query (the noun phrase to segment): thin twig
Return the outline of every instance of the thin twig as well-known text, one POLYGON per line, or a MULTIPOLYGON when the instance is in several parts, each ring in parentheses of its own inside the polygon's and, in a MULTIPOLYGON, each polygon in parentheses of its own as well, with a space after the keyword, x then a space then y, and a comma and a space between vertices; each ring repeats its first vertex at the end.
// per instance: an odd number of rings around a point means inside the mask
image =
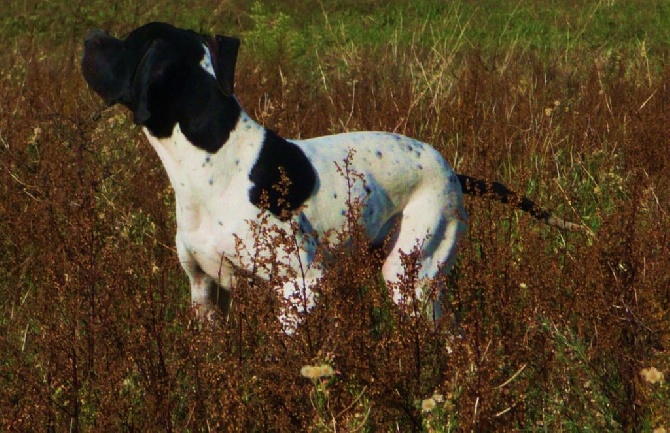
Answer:
POLYGON ((519 370, 507 380, 503 383, 497 386, 497 389, 501 389, 510 383, 517 377, 521 374, 521 373, 527 366, 527 364, 523 364, 519 370))

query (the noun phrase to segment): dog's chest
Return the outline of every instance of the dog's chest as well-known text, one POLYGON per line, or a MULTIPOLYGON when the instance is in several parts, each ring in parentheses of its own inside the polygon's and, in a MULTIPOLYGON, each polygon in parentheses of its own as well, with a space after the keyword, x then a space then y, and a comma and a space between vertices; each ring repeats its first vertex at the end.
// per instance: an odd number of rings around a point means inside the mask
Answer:
POLYGON ((179 237, 186 247, 202 256, 217 256, 215 260, 220 260, 221 253, 232 253, 235 248, 233 233, 244 235, 247 220, 255 218, 258 211, 249 201, 248 192, 252 185, 249 179, 249 168, 257 157, 258 145, 262 140, 262 131, 249 130, 242 134, 236 134, 235 139, 225 145, 216 154, 211 154, 194 146, 181 134, 177 125, 171 137, 159 139, 147 133, 147 137, 161 159, 175 192, 176 200, 176 215, 179 237))

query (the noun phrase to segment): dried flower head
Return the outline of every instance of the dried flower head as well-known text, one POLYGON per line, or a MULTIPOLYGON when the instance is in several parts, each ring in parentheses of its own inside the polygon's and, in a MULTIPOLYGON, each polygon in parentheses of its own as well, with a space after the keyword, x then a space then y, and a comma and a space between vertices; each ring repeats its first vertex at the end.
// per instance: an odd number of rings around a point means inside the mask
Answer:
POLYGON ((421 404, 421 408, 423 412, 429 412, 431 411, 435 408, 436 404, 435 398, 430 398, 422 400, 421 404))
POLYGON ((646 381, 652 384, 663 382, 664 378, 664 374, 660 371, 654 367, 649 367, 651 368, 646 368, 641 370, 641 374, 646 381))
POLYGON ((315 369, 315 367, 308 365, 306 365, 301 368, 300 372, 301 376, 311 379, 316 378, 315 369))
POLYGON ((302 376, 311 379, 317 379, 323 377, 328 377, 334 375, 334 370, 330 365, 324 364, 319 366, 313 366, 307 365, 302 367, 300 372, 302 376))
POLYGON ((334 375, 334 371, 332 367, 329 365, 325 364, 317 367, 319 377, 329 377, 333 375, 334 375))

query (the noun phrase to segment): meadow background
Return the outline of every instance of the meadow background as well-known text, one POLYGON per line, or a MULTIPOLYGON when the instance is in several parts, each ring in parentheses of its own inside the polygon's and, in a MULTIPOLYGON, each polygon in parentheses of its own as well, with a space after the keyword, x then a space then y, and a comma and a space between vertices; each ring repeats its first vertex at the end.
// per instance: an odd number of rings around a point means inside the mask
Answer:
MULTIPOLYGON (((666 0, 550 1, 398 1, 364 0, 247 2, 243 1, 24 0, 4 3, 0 29, 0 432, 375 431, 665 431, 670 428, 670 360, 670 5, 666 0), (337 258, 320 287, 322 302, 295 336, 282 335, 274 317, 273 282, 241 284, 234 296, 234 314, 226 327, 202 327, 192 316, 187 283, 174 250, 173 195, 159 161, 125 110, 105 107, 87 88, 79 72, 82 41, 89 29, 100 27, 120 36, 153 19, 204 32, 241 37, 236 92, 245 109, 262 123, 288 137, 308 137, 342 131, 374 129, 396 131, 434 144, 459 172, 503 182, 568 219, 588 225, 595 237, 551 230, 517 211, 484 199, 466 198, 471 225, 445 299, 451 319, 433 329, 421 318, 397 313, 374 269, 375 259, 359 241, 348 251, 333 250, 337 258)), ((408 266, 407 288, 414 271, 408 266)))

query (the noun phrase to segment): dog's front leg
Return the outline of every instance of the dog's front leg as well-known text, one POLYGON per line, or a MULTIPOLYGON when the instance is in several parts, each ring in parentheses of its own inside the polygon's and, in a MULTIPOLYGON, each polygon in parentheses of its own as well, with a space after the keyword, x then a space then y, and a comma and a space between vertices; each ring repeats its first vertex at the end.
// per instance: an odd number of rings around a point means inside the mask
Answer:
POLYGON ((177 236, 177 249, 180 263, 188 276, 190 282, 191 298, 192 305, 196 312, 198 318, 204 321, 220 321, 221 318, 227 318, 230 308, 231 300, 230 291, 219 284, 219 282, 205 273, 183 243, 179 241, 179 236, 177 236))
POLYGON ((217 322, 227 318, 230 308, 231 300, 230 291, 220 285, 213 279, 201 272, 192 278, 190 275, 191 291, 191 302, 196 311, 198 318, 204 321, 217 322))

